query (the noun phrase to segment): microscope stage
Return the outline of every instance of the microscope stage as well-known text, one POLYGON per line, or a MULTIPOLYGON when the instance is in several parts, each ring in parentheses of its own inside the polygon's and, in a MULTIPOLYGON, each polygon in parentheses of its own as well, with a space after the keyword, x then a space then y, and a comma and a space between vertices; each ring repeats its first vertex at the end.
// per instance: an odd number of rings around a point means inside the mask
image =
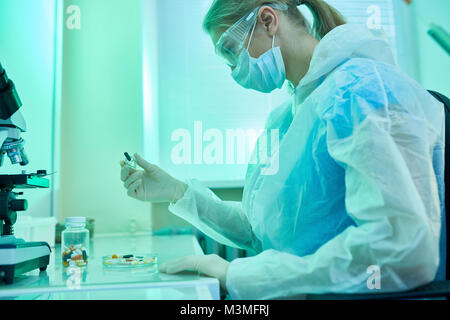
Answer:
POLYGON ((33 175, 21 174, 19 175, 0 175, 0 186, 13 186, 18 189, 26 189, 45 188, 49 188, 49 180, 33 175))

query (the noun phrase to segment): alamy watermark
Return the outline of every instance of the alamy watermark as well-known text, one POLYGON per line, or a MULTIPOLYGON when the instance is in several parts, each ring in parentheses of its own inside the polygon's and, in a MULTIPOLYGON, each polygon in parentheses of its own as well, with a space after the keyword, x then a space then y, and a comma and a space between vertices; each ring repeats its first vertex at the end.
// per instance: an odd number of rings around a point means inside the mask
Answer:
POLYGON ((261 175, 276 175, 279 171, 279 156, 278 152, 280 141, 279 129, 270 130, 240 129, 228 129, 224 131, 217 129, 212 129, 204 130, 202 121, 195 121, 194 126, 193 135, 188 129, 178 129, 172 132, 171 141, 177 144, 172 148, 171 157, 172 163, 176 165, 228 165, 261 164, 261 175), (256 144, 255 152, 251 153, 251 151, 256 144))
POLYGON ((367 26, 369 29, 373 29, 378 30, 382 28, 382 11, 380 7, 376 5, 372 5, 368 7, 366 12, 369 16, 367 20, 367 26))
POLYGON ((366 283, 369 290, 381 290, 381 271, 380 267, 375 265, 372 265, 367 268, 367 274, 370 274, 369 278, 368 278, 366 283))
POLYGON ((69 15, 66 21, 66 27, 70 30, 77 30, 81 29, 81 10, 79 6, 75 5, 71 5, 67 7, 66 12, 69 15))
POLYGON ((80 268, 76 267, 68 267, 66 270, 66 274, 67 278, 66 283, 67 288, 71 290, 78 290, 81 288, 82 276, 82 271, 80 268))

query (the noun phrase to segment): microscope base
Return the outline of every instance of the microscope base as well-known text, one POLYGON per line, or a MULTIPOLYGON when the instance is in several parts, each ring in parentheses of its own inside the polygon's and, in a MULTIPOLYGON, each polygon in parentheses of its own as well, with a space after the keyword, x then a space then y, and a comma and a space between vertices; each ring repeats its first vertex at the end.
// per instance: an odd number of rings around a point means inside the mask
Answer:
POLYGON ((12 284, 15 277, 36 269, 40 269, 40 271, 45 271, 49 263, 51 250, 48 244, 44 242, 31 242, 25 243, 11 244, 6 244, 0 245, 0 281, 4 280, 8 284, 12 284))

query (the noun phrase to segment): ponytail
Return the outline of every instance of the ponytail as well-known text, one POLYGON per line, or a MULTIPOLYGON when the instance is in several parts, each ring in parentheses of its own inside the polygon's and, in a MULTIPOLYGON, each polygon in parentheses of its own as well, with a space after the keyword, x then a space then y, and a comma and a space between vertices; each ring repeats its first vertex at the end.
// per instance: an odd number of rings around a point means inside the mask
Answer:
POLYGON ((322 0, 294 0, 297 1, 296 5, 298 6, 303 4, 306 5, 311 12, 313 16, 314 20, 313 28, 314 36, 319 40, 320 40, 333 29, 341 25, 346 24, 346 22, 342 15, 334 8, 322 0))

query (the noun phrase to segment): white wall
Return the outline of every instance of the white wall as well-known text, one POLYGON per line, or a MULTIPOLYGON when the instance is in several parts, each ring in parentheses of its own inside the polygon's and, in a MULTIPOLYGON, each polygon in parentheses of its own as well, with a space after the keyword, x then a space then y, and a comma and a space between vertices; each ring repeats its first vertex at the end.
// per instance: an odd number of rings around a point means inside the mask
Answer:
POLYGON ((118 233, 130 231, 130 219, 136 218, 138 231, 149 230, 151 226, 150 217, 150 204, 136 201, 128 197, 121 181, 119 161, 124 158, 123 153, 143 152, 142 62, 141 29, 141 1, 115 0, 68 0, 64 2, 64 11, 70 5, 78 5, 81 11, 81 29, 71 30, 64 26, 61 119, 61 184, 59 190, 58 217, 60 221, 69 216, 84 216, 95 219, 96 233, 118 233))

